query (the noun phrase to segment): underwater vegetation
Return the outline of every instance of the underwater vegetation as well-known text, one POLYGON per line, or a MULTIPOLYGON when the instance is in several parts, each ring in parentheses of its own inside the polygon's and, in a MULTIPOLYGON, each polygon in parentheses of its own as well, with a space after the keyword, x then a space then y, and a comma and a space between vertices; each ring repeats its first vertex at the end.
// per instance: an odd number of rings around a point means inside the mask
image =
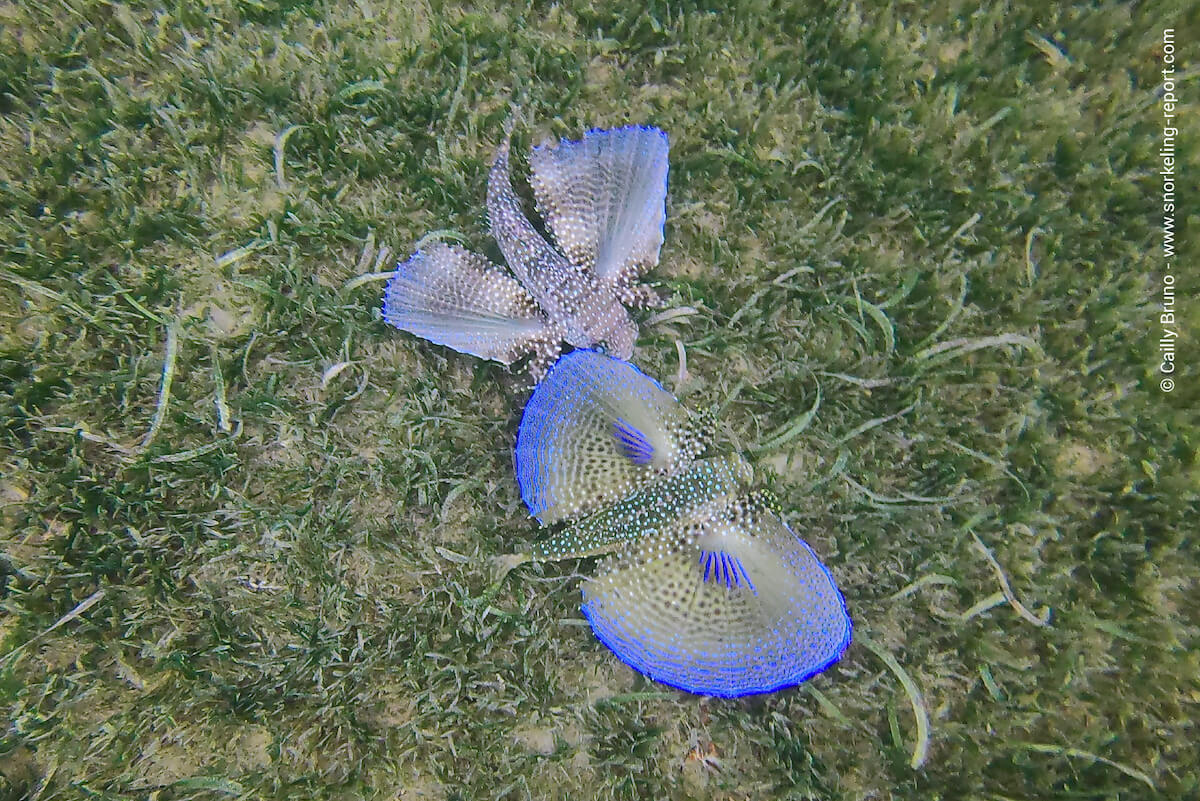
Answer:
POLYGON ((1200 174, 1196 2, 761 3, 486 3, 302 0, 0 2, 0 730, 0 799, 318 800, 595 799, 898 801, 1171 801, 1200 799, 1200 463, 1196 423, 1200 362, 1185 353, 1200 323, 1184 265, 1199 226, 1188 178, 1200 174), (379 297, 399 258, 380 257, 380 245, 441 240, 479 254, 516 281, 488 227, 484 205, 492 162, 514 104, 528 121, 511 138, 511 180, 535 229, 558 249, 524 187, 531 145, 646 121, 670 133, 670 187, 660 261, 645 276, 668 309, 630 313, 639 328, 633 361, 691 409, 718 409, 718 442, 691 464, 742 452, 787 513, 782 516, 834 572, 854 620, 853 641, 835 664, 792 689, 735 699, 701 698, 649 679, 612 655, 580 613, 581 587, 609 556, 526 563, 494 591, 493 555, 525 550, 603 509, 592 509, 541 531, 522 500, 511 462, 528 375, 430 343, 380 321, 379 297), (1160 389, 1164 27, 1175 31, 1179 359, 1170 395, 1160 389))

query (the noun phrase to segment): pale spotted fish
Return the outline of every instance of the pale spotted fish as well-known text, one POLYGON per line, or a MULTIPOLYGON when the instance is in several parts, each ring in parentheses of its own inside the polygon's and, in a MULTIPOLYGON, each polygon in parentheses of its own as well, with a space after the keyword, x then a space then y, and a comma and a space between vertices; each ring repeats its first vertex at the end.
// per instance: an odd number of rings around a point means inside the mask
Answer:
POLYGON ((613 130, 591 130, 579 141, 563 141, 554 146, 533 148, 530 158, 530 180, 538 210, 555 241, 552 246, 525 216, 510 177, 508 139, 501 143, 489 174, 486 205, 489 227, 513 275, 481 256, 456 245, 437 243, 419 251, 398 266, 384 293, 383 319, 396 327, 455 350, 509 365, 527 355, 532 356, 527 369, 536 383, 558 356, 563 340, 576 347, 602 346, 622 360, 631 357, 638 329, 625 308, 657 305, 657 295, 637 279, 657 264, 663 237, 668 166, 668 143, 665 133, 653 127, 630 126, 613 130))
POLYGON ((532 514, 544 523, 567 519, 575 522, 535 546, 529 558, 541 560, 602 556, 595 575, 583 582, 583 612, 597 637, 623 661, 650 678, 698 694, 731 697, 762 693, 798 684, 836 662, 850 642, 852 627, 844 600, 831 574, 808 545, 784 523, 777 503, 768 493, 751 489, 752 470, 741 457, 697 458, 705 445, 694 420, 669 393, 631 365, 589 350, 577 350, 561 358, 533 393, 519 428, 515 459, 521 494, 532 514))

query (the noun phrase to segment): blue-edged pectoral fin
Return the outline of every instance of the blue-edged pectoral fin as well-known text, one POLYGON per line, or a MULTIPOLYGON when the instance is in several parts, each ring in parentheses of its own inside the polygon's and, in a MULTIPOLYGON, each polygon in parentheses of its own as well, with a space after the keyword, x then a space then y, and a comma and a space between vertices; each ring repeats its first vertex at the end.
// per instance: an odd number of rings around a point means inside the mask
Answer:
POLYGON ((573 264, 589 268, 604 284, 623 293, 622 301, 643 306, 653 295, 629 291, 637 277, 657 264, 663 239, 668 168, 668 144, 665 132, 653 127, 630 126, 618 129, 589 131, 581 141, 563 141, 555 146, 535 148, 530 159, 532 185, 539 208, 559 246, 573 264))
POLYGON ((483 257, 454 245, 437 243, 420 251, 398 266, 385 291, 383 306, 383 320, 398 328, 463 353, 510 364, 528 353, 535 353, 543 363, 551 349, 556 353, 561 332, 549 322, 529 293, 517 282, 483 257))
POLYGON ((518 431, 514 462, 521 493, 532 515, 545 525, 591 512, 687 464, 702 450, 702 444, 693 436, 686 413, 673 396, 631 364, 588 350, 576 350, 560 359, 527 402, 518 431))
MULTIPOLYGON (((626 663, 654 679, 694 693, 730 697, 767 692, 800 683, 837 661, 850 641, 852 626, 844 601, 831 573, 811 550, 756 493, 715 494, 723 485, 696 483, 706 475, 697 472, 687 493, 708 501, 694 507, 679 506, 676 522, 659 525, 639 538, 627 538, 625 546, 604 558, 595 577, 583 583, 584 611, 597 637, 626 663)), ((685 473, 676 483, 690 479, 685 473)))

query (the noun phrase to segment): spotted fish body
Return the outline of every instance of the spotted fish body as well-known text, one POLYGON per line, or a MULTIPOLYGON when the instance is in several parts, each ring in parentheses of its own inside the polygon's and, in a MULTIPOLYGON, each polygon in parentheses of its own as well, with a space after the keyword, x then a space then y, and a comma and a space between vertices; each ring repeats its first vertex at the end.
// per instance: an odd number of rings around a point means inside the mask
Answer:
POLYGON ((540 212, 558 247, 547 241, 525 215, 511 183, 508 140, 501 144, 489 174, 486 209, 490 228, 513 276, 475 253, 439 243, 400 264, 384 295, 383 318, 393 326, 459 351, 509 364, 532 354, 529 371, 538 381, 560 352, 562 339, 579 348, 604 344, 610 352, 625 360, 631 356, 638 330, 625 307, 656 305, 658 297, 636 279, 657 264, 663 239, 668 162, 667 135, 655 128, 635 126, 588 132, 582 140, 533 149, 530 180, 540 212))
POLYGON ((749 465, 739 458, 699 460, 679 474, 646 484, 605 509, 582 519, 536 544, 531 554, 533 559, 542 561, 595 556, 650 547, 648 536, 675 525, 685 516, 694 514, 709 501, 738 493, 747 485, 752 475, 749 465))
MULTIPOLYGON (((560 323, 565 330, 565 339, 573 346, 586 347, 602 341, 621 359, 631 358, 637 329, 613 290, 590 266, 571 263, 540 235, 525 216, 512 186, 509 171, 509 145, 506 141, 501 146, 489 176, 487 208, 490 229, 514 274, 535 298, 548 317, 560 323)), ((570 224, 574 219, 552 218, 570 224)))
POLYGON ((575 351, 561 359, 531 397, 517 438, 516 465, 522 495, 534 516, 545 522, 567 518, 575 522, 536 545, 530 556, 538 561, 600 555, 596 574, 583 583, 583 611, 597 637, 626 663, 651 678, 694 693, 730 697, 767 692, 800 683, 837 660, 850 641, 852 625, 834 578, 809 547, 786 526, 771 495, 751 488, 752 470, 740 457, 698 458, 705 441, 680 422, 688 413, 655 382, 627 364, 591 351, 575 351), (647 451, 626 445, 633 428, 635 441, 648 443, 651 457, 666 456, 657 470, 642 462, 647 451))

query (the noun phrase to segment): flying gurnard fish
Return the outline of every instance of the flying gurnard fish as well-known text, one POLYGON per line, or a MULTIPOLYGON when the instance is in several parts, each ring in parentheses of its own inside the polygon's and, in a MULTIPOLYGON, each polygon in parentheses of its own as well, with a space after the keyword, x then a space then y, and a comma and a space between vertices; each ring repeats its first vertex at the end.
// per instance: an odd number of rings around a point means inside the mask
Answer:
POLYGON ((668 158, 667 135, 657 128, 632 126, 613 130, 591 130, 579 141, 562 141, 556 146, 534 148, 530 157, 530 180, 538 209, 558 247, 552 246, 526 218, 510 178, 508 138, 500 146, 489 174, 486 209, 490 229, 515 279, 484 257, 456 245, 437 243, 420 250, 398 266, 384 293, 383 319, 393 326, 462 352, 508 364, 530 354, 529 372, 536 383, 558 356, 563 339, 577 348, 604 344, 609 352, 625 360, 631 357, 638 330, 625 307, 655 306, 659 299, 648 286, 636 283, 639 276, 657 264, 663 239, 668 158))
POLYGON ((730 697, 762 693, 798 684, 837 661, 850 641, 852 627, 841 592, 816 554, 783 522, 777 502, 765 491, 751 489, 752 470, 740 456, 700 459, 711 423, 687 412, 673 396, 631 364, 588 350, 577 350, 561 358, 535 390, 524 411, 515 448, 515 464, 522 497, 533 516, 545 525, 572 520, 571 524, 508 563, 602 556, 595 575, 582 583, 583 611, 597 637, 622 660, 650 678, 694 693, 730 697))

